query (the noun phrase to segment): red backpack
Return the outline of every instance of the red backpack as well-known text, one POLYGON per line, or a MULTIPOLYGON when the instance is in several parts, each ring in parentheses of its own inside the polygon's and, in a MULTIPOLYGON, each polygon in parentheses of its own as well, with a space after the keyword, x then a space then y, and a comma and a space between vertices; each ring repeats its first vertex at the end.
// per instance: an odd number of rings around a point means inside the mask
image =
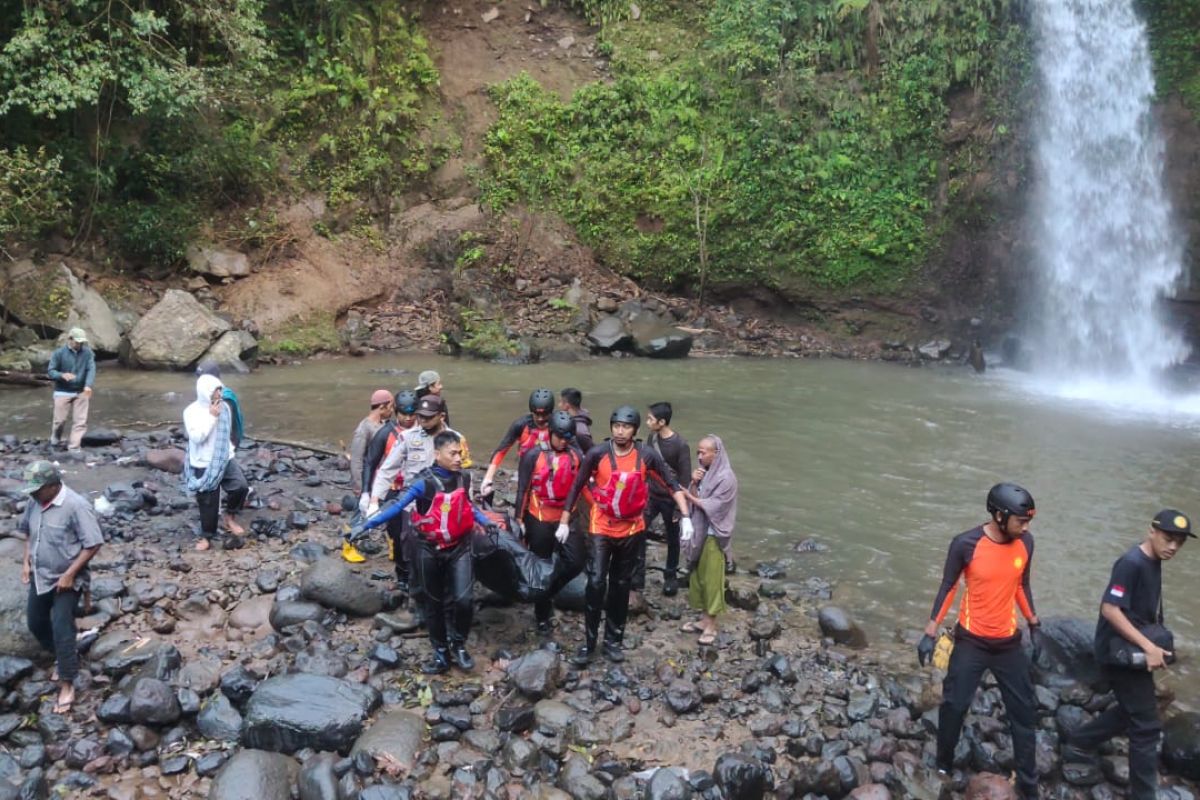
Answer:
POLYGON ((563 508, 578 471, 578 462, 571 449, 558 453, 544 443, 540 445, 543 452, 539 457, 531 481, 532 488, 543 506, 559 509, 563 508))
POLYGON ((632 472, 622 472, 618 470, 614 447, 611 443, 608 454, 611 466, 611 474, 606 486, 596 486, 592 491, 593 498, 600 509, 611 518, 618 520, 634 519, 641 515, 648 501, 648 488, 645 477, 640 448, 635 444, 636 465, 632 472))
POLYGON ((447 493, 443 483, 431 471, 421 476, 426 480, 434 480, 438 487, 428 511, 422 514, 414 510, 411 518, 413 525, 433 543, 442 549, 452 546, 473 529, 475 522, 473 511, 470 504, 467 487, 463 486, 447 493))

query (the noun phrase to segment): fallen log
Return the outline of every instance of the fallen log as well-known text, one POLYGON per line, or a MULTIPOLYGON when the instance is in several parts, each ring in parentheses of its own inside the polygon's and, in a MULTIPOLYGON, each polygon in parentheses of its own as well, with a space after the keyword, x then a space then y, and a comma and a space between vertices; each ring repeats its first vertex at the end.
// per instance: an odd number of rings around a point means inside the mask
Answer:
POLYGON ((44 386, 51 383, 51 379, 45 374, 11 370, 0 370, 0 384, 4 384, 26 386, 44 386))

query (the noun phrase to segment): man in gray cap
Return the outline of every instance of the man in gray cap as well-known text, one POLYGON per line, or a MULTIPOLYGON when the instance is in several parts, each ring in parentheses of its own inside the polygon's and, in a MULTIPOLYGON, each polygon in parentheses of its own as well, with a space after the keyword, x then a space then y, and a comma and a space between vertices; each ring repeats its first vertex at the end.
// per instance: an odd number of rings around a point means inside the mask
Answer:
POLYGON ((87 565, 103 543, 103 536, 91 506, 87 500, 63 484, 60 472, 48 461, 36 461, 24 471, 25 490, 31 496, 17 528, 27 536, 22 572, 22 582, 30 586, 27 604, 27 627, 45 650, 55 653, 56 667, 51 679, 58 682, 59 690, 54 712, 60 714, 68 712, 74 700, 74 682, 79 667, 74 613, 80 594, 89 587, 90 577, 87 565))
POLYGON ((68 331, 66 343, 53 352, 48 367, 48 375, 54 381, 53 406, 53 417, 50 441, 52 447, 60 445, 68 413, 72 418, 72 426, 68 443, 68 451, 76 453, 80 451, 82 439, 87 429, 87 419, 96 371, 94 353, 88 345, 87 334, 82 328, 76 327, 68 331))

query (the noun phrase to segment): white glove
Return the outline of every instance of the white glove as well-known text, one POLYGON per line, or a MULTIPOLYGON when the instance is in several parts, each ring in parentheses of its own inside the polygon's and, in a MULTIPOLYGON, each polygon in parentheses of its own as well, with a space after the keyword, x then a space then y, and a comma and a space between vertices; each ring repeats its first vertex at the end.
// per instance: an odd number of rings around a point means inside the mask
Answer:
POLYGON ((368 503, 365 513, 365 515, 368 519, 376 515, 379 511, 379 505, 377 501, 371 498, 368 503))
POLYGON ((559 524, 555 533, 555 537, 558 543, 565 543, 569 537, 570 531, 569 524, 565 522, 559 524))
POLYGON ((680 541, 685 544, 690 542, 694 534, 694 528, 690 519, 685 517, 680 522, 680 541))
POLYGON ((360 495, 358 506, 359 511, 365 514, 370 505, 370 492, 365 492, 360 495))
POLYGON ((486 478, 481 482, 480 489, 480 497, 487 497, 493 494, 493 480, 486 478))

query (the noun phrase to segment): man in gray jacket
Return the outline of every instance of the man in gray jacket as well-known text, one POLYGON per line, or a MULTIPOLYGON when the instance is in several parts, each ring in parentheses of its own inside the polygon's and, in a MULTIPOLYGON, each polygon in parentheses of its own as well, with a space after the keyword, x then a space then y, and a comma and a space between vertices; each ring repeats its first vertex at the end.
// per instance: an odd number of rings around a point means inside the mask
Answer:
POLYGON ((82 439, 87 429, 87 419, 96 371, 94 354, 88 344, 86 331, 77 327, 68 332, 67 343, 54 351, 49 362, 48 375, 54 382, 53 405, 53 417, 50 441, 52 447, 60 445, 68 415, 72 416, 72 426, 68 442, 68 451, 75 453, 80 451, 82 439))

